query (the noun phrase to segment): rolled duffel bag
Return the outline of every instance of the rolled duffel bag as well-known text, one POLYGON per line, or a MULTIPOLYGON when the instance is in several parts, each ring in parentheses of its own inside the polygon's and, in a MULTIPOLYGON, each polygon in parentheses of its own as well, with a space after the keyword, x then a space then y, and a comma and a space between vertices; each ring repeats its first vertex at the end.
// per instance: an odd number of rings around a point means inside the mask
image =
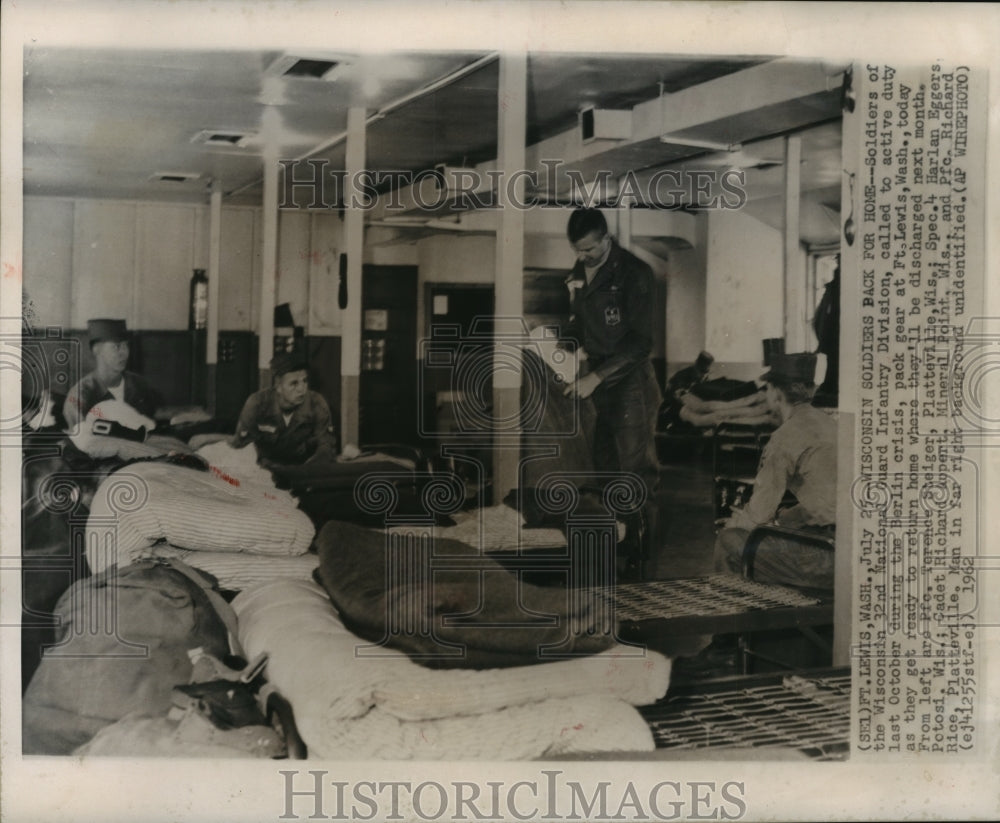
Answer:
POLYGON ((235 619, 228 604, 212 588, 212 579, 178 561, 142 561, 121 568, 112 567, 100 574, 74 583, 61 597, 54 611, 59 621, 55 645, 47 650, 25 693, 23 705, 23 753, 28 754, 67 754, 131 711, 155 717, 165 715, 172 705, 172 687, 189 682, 193 667, 187 651, 197 647, 221 659, 230 653, 230 632, 235 638, 235 619))

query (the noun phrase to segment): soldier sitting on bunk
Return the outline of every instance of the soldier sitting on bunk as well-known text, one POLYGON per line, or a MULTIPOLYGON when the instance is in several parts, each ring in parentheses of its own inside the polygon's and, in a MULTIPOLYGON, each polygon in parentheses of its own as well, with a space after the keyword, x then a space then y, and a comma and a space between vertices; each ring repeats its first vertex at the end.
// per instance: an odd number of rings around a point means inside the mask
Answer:
MULTIPOLYGON (((743 549, 750 532, 754 527, 776 521, 779 526, 828 537, 834 537, 837 472, 837 423, 831 416, 810 404, 815 388, 816 355, 804 353, 774 356, 771 370, 760 378, 767 384, 768 403, 780 416, 782 423, 771 437, 762 455, 751 498, 743 509, 737 509, 717 538, 715 554, 716 570, 740 573, 743 549), (778 509, 787 490, 795 496, 797 503, 792 508, 778 509)), ((768 536, 764 538, 757 553, 755 580, 823 589, 833 589, 834 563, 833 553, 789 537, 768 536)))
POLYGON ((230 442, 233 447, 241 448, 253 442, 257 445, 259 462, 266 467, 333 461, 337 454, 337 443, 329 407, 321 395, 308 389, 308 373, 304 357, 297 353, 279 353, 270 361, 273 383, 271 387, 257 392, 248 398, 240 414, 235 433, 230 442))
POLYGON ((126 369, 130 352, 129 340, 131 336, 123 319, 92 319, 87 321, 89 344, 95 360, 95 368, 70 389, 63 408, 63 414, 70 430, 74 430, 77 426, 97 404, 107 400, 117 400, 123 402, 145 417, 152 418, 158 405, 158 396, 143 377, 126 369))

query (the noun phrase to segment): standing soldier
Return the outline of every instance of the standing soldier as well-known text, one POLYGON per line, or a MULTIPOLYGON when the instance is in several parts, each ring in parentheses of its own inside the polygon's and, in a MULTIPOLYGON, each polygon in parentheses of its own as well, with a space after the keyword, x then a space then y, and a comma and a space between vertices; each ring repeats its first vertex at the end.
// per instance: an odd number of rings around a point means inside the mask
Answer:
POLYGON ((578 259, 567 282, 572 290, 572 317, 565 336, 578 341, 586 357, 586 371, 566 387, 565 394, 593 400, 596 416, 593 450, 594 470, 603 473, 631 473, 644 482, 648 501, 634 521, 639 537, 639 556, 627 558, 626 577, 642 577, 643 560, 650 560, 650 550, 655 547, 656 510, 653 497, 658 486, 658 465, 655 447, 655 433, 661 395, 650 360, 653 342, 655 299, 654 279, 651 267, 620 246, 609 234, 606 221, 599 209, 581 208, 571 214, 566 233, 578 259))

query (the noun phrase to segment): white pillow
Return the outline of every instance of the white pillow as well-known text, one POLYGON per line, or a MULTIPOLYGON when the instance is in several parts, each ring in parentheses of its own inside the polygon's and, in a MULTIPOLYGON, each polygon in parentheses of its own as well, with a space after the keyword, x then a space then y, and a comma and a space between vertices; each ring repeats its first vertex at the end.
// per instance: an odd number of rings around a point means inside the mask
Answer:
POLYGON ((91 457, 101 459, 117 457, 128 460, 154 456, 163 453, 162 449, 147 446, 142 440, 134 440, 106 434, 95 434, 93 430, 95 424, 101 421, 115 422, 134 431, 144 428, 148 434, 155 426, 155 421, 143 415, 133 407, 123 401, 115 400, 106 400, 97 404, 89 410, 80 425, 78 432, 70 436, 71 442, 79 449, 91 457))
POLYGON ((107 420, 115 422, 134 430, 145 428, 148 432, 155 428, 156 424, 154 420, 142 414, 132 406, 121 400, 105 400, 92 407, 87 413, 83 422, 83 429, 91 430, 94 420, 107 420))

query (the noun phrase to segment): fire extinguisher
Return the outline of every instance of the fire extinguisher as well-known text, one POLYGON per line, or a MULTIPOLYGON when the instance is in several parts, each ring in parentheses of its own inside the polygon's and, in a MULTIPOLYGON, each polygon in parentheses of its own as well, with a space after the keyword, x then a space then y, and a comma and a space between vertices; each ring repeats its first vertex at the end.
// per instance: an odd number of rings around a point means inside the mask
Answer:
POLYGON ((205 269, 194 269, 190 284, 190 303, 189 330, 198 330, 207 328, 208 294, 208 280, 205 269))

